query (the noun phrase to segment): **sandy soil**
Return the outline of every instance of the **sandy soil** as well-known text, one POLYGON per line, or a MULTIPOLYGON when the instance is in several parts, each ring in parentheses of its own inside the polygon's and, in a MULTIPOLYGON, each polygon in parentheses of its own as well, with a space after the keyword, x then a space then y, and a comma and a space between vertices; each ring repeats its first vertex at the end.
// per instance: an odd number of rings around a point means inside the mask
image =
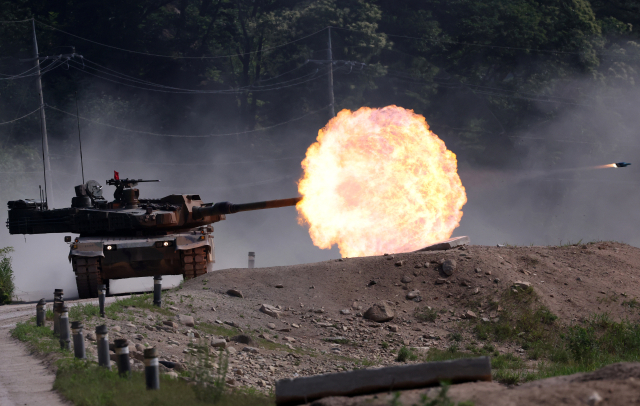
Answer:
MULTIPOLYGON (((447 251, 395 254, 374 257, 338 259, 313 264, 255 269, 232 269, 217 271, 186 282, 181 289, 163 294, 163 304, 177 315, 194 316, 194 327, 143 309, 129 308, 123 320, 106 320, 112 338, 130 338, 133 359, 147 346, 157 346, 163 360, 185 363, 189 362, 189 344, 218 339, 228 339, 227 348, 231 347, 229 385, 255 387, 265 392, 271 390, 277 379, 348 370, 355 368, 396 364, 393 351, 404 345, 420 348, 447 348, 450 344, 448 335, 467 322, 460 318, 469 309, 488 321, 500 316, 488 310, 489 303, 518 281, 530 282, 545 305, 559 317, 559 322, 570 324, 596 313, 608 312, 616 319, 639 320, 638 310, 621 304, 640 296, 640 249, 623 244, 602 242, 578 246, 556 247, 498 247, 470 246, 447 251), (396 314, 392 321, 377 324, 361 316, 372 304, 382 301, 389 303, 396 314), (425 306, 447 311, 434 322, 421 322, 414 317, 414 309, 425 306), (263 339, 248 344, 233 341, 232 336, 242 333, 263 339), (447 259, 456 261, 456 268, 450 277, 443 273, 441 263, 447 259), (264 303, 276 307, 279 314, 274 317, 259 311, 264 303), (229 288, 242 291, 242 298, 229 296, 229 288), (407 300, 407 293, 418 290, 419 299, 407 300), (165 324, 170 321, 176 322, 174 328, 165 324), (205 328, 204 322, 219 329, 205 328)), ((548 390, 525 384, 512 391, 496 383, 459 384, 450 391, 457 400, 473 399, 477 404, 584 404, 594 390, 608 402, 638 402, 637 398, 615 397, 609 391, 637 394, 637 382, 626 378, 638 375, 634 372, 623 377, 585 382, 565 381, 548 390), (486 403, 483 392, 501 393, 492 403, 486 403)), ((496 346, 501 351, 523 356, 513 345, 496 346)), ((105 320, 87 322, 87 332, 105 320)), ((465 333, 463 342, 472 340, 471 333, 465 333)), ((89 354, 95 355, 94 346, 87 344, 89 354)), ((142 369, 141 362, 134 361, 136 368, 142 369)), ((413 396, 409 390, 404 396, 413 396)))

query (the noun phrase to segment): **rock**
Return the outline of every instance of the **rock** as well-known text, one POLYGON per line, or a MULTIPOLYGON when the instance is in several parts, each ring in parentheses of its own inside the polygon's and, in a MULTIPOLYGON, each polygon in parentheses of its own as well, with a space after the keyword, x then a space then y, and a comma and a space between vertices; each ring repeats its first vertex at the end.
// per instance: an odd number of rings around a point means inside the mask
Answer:
POLYGON ((170 372, 165 373, 165 375, 173 379, 178 379, 178 375, 177 373, 173 371, 168 371, 170 372))
POLYGON ((412 282, 413 278, 409 277, 411 276, 406 275, 402 277, 401 282, 404 283, 408 283, 412 282))
POLYGON ((499 283, 500 281, 500 279, 499 278, 495 278, 494 281, 494 283, 499 283))
POLYGON ((257 348, 249 346, 247 346, 242 349, 243 352, 247 352, 255 354, 259 352, 259 350, 257 348))
POLYGON ((520 288, 525 289, 531 286, 531 284, 530 282, 522 281, 515 281, 513 285, 513 288, 520 288))
POLYGON ((117 362, 117 355, 114 353, 110 353, 110 360, 113 362, 117 362))
POLYGON ((480 290, 479 292, 479 288, 476 287, 474 291, 473 290, 473 295, 475 295, 479 294, 480 290))
POLYGON ((168 320, 167 321, 163 321, 163 324, 167 326, 171 327, 175 329, 178 328, 178 324, 172 321, 168 320))
POLYGON ((436 279, 435 284, 445 284, 447 282, 446 279, 441 278, 437 278, 439 279, 436 279))
POLYGON ((283 340, 291 343, 292 342, 296 342, 295 338, 287 336, 283 337, 283 340))
POLYGON ((366 285, 368 286, 372 286, 377 284, 378 283, 374 280, 372 280, 366 285))
POLYGON ((599 404, 603 401, 602 397, 598 394, 599 393, 594 391, 591 395, 587 400, 587 404, 590 406, 594 406, 599 404))
POLYGON ((237 352, 237 350, 233 347, 228 347, 227 350, 230 354, 233 354, 237 352))
POLYGON ((226 324, 232 327, 239 328, 240 328, 240 325, 237 323, 233 321, 224 321, 223 324, 226 324))
POLYGON ((277 284, 276 283, 275 288, 284 288, 284 285, 282 284, 277 284))
POLYGON ((154 331, 156 330, 155 327, 149 325, 145 325, 145 328, 150 331, 154 331))
POLYGON ((139 361, 144 361, 144 357, 143 352, 141 352, 136 350, 132 350, 131 352, 130 350, 130 358, 135 359, 139 361))
POLYGON ((173 311, 179 311, 177 310, 179 309, 174 306, 169 306, 168 308, 173 311))
POLYGON ((488 318, 482 318, 481 320, 484 322, 490 322, 490 319, 488 318))
POLYGON ((226 293, 230 296, 234 297, 243 298, 245 298, 244 297, 241 291, 236 289, 229 289, 226 293))
POLYGON ((272 330, 276 328, 276 325, 273 323, 267 323, 267 327, 270 329, 272 329, 272 330))
POLYGON ((411 300, 415 299, 415 298, 419 297, 420 292, 419 290, 415 290, 408 293, 407 292, 406 299, 411 300))
POLYGON ((116 325, 112 327, 111 330, 115 332, 119 332, 121 331, 121 327, 118 325, 116 325))
POLYGON ((186 364, 178 362, 175 362, 174 365, 174 370, 179 372, 186 371, 187 369, 186 364))
POLYGON ((86 339, 93 342, 96 341, 96 337, 94 333, 92 332, 88 332, 86 335, 86 339))
POLYGON ((266 304, 262 304, 260 311, 272 317, 276 318, 280 318, 280 312, 274 306, 266 304))
POLYGON ((222 339, 212 339, 210 345, 215 348, 226 348, 227 344, 226 340, 222 339))
POLYGON ((489 271, 485 271, 485 275, 491 275, 492 273, 490 270, 489 271))
POLYGON ((471 283, 467 280, 466 279, 462 279, 460 282, 460 285, 466 287, 471 287, 471 283))
POLYGON ((394 265, 399 267, 404 265, 405 261, 406 260, 399 260, 401 261, 397 261, 394 265))
POLYGON ((184 325, 190 327, 194 327, 195 324, 194 319, 192 316, 184 315, 179 315, 178 318, 179 322, 184 325))
POLYGON ((135 346, 136 351, 138 351, 142 353, 144 352, 145 346, 139 343, 136 343, 135 346))
POLYGON ((342 309, 341 311, 340 309, 340 314, 345 315, 350 315, 351 313, 352 312, 348 309, 342 309))
POLYGON ((450 276, 451 276, 456 269, 457 267, 456 261, 452 259, 448 259, 443 262, 442 266, 442 270, 445 275, 450 276))
POLYGON ((391 332, 398 332, 399 329, 397 325, 389 325, 388 328, 391 332))
POLYGON ((198 339, 202 337, 201 336, 199 332, 195 331, 193 332, 194 338, 198 339))
POLYGON ((475 273, 481 273, 481 269, 479 268, 475 268, 475 273))
POLYGON ((141 341, 142 340, 144 339, 144 336, 140 334, 137 334, 133 335, 133 338, 141 341))
POLYGON ((129 322, 130 323, 126 323, 125 325, 130 328, 134 328, 135 330, 136 326, 135 325, 129 322))
POLYGON ((300 328, 300 325, 296 324, 297 323, 292 323, 291 326, 295 328, 300 328))
POLYGON ((464 313, 463 312, 462 318, 469 319, 476 319, 477 317, 477 315, 472 311, 469 310, 464 313))
POLYGON ((254 341, 250 336, 243 334, 230 338, 230 341, 248 345, 254 345, 254 341))
POLYGON ((375 304, 366 311, 364 315, 364 318, 380 323, 389 321, 393 319, 395 315, 389 304, 383 302, 375 304))

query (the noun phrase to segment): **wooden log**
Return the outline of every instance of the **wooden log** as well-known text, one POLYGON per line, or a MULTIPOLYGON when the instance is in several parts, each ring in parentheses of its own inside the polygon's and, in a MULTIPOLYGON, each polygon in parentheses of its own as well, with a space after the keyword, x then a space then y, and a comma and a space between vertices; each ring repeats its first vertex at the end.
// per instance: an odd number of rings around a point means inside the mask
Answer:
POLYGON ((413 389, 437 385, 442 381, 448 381, 455 383, 474 381, 491 381, 491 366, 489 356, 469 359, 404 365, 371 369, 358 370, 341 373, 336 373, 289 379, 283 379, 276 382, 276 405, 281 406, 296 405, 311 402, 318 399, 330 396, 352 396, 407 389, 413 389))
POLYGON ((469 236, 463 236, 451 238, 447 240, 439 242, 415 251, 416 252, 430 251, 447 250, 460 246, 469 245, 470 241, 469 236))

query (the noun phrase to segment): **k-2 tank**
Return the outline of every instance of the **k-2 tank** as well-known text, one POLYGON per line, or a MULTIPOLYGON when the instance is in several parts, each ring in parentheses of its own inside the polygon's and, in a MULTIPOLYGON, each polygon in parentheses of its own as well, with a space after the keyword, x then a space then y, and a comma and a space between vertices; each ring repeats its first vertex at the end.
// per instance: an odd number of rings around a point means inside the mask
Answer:
POLYGON ((78 238, 65 237, 65 241, 70 243, 69 259, 73 267, 80 298, 97 297, 99 284, 108 284, 109 279, 118 279, 162 275, 183 275, 185 280, 210 272, 215 261, 212 224, 225 219, 225 215, 245 211, 294 206, 302 198, 295 198, 240 204, 232 204, 228 202, 212 203, 203 203, 199 195, 171 195, 158 199, 139 199, 139 189, 135 188, 140 182, 158 182, 153 180, 120 179, 115 172, 114 178, 106 181, 108 185, 115 186, 114 201, 108 202, 102 195, 102 186, 93 180, 75 187, 76 196, 72 198, 71 208, 49 209, 43 198, 40 202, 28 199, 8 202, 9 213, 7 223, 10 234, 78 233, 78 238))

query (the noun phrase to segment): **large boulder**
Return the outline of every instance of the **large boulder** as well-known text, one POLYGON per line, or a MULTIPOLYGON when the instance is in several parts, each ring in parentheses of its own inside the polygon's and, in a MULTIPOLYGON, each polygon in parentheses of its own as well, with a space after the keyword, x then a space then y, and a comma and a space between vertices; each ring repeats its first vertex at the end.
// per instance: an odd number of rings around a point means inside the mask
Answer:
POLYGON ((388 303, 384 302, 380 302, 375 304, 366 311, 363 316, 366 320, 367 319, 380 323, 389 321, 394 318, 395 314, 391 307, 388 303))

